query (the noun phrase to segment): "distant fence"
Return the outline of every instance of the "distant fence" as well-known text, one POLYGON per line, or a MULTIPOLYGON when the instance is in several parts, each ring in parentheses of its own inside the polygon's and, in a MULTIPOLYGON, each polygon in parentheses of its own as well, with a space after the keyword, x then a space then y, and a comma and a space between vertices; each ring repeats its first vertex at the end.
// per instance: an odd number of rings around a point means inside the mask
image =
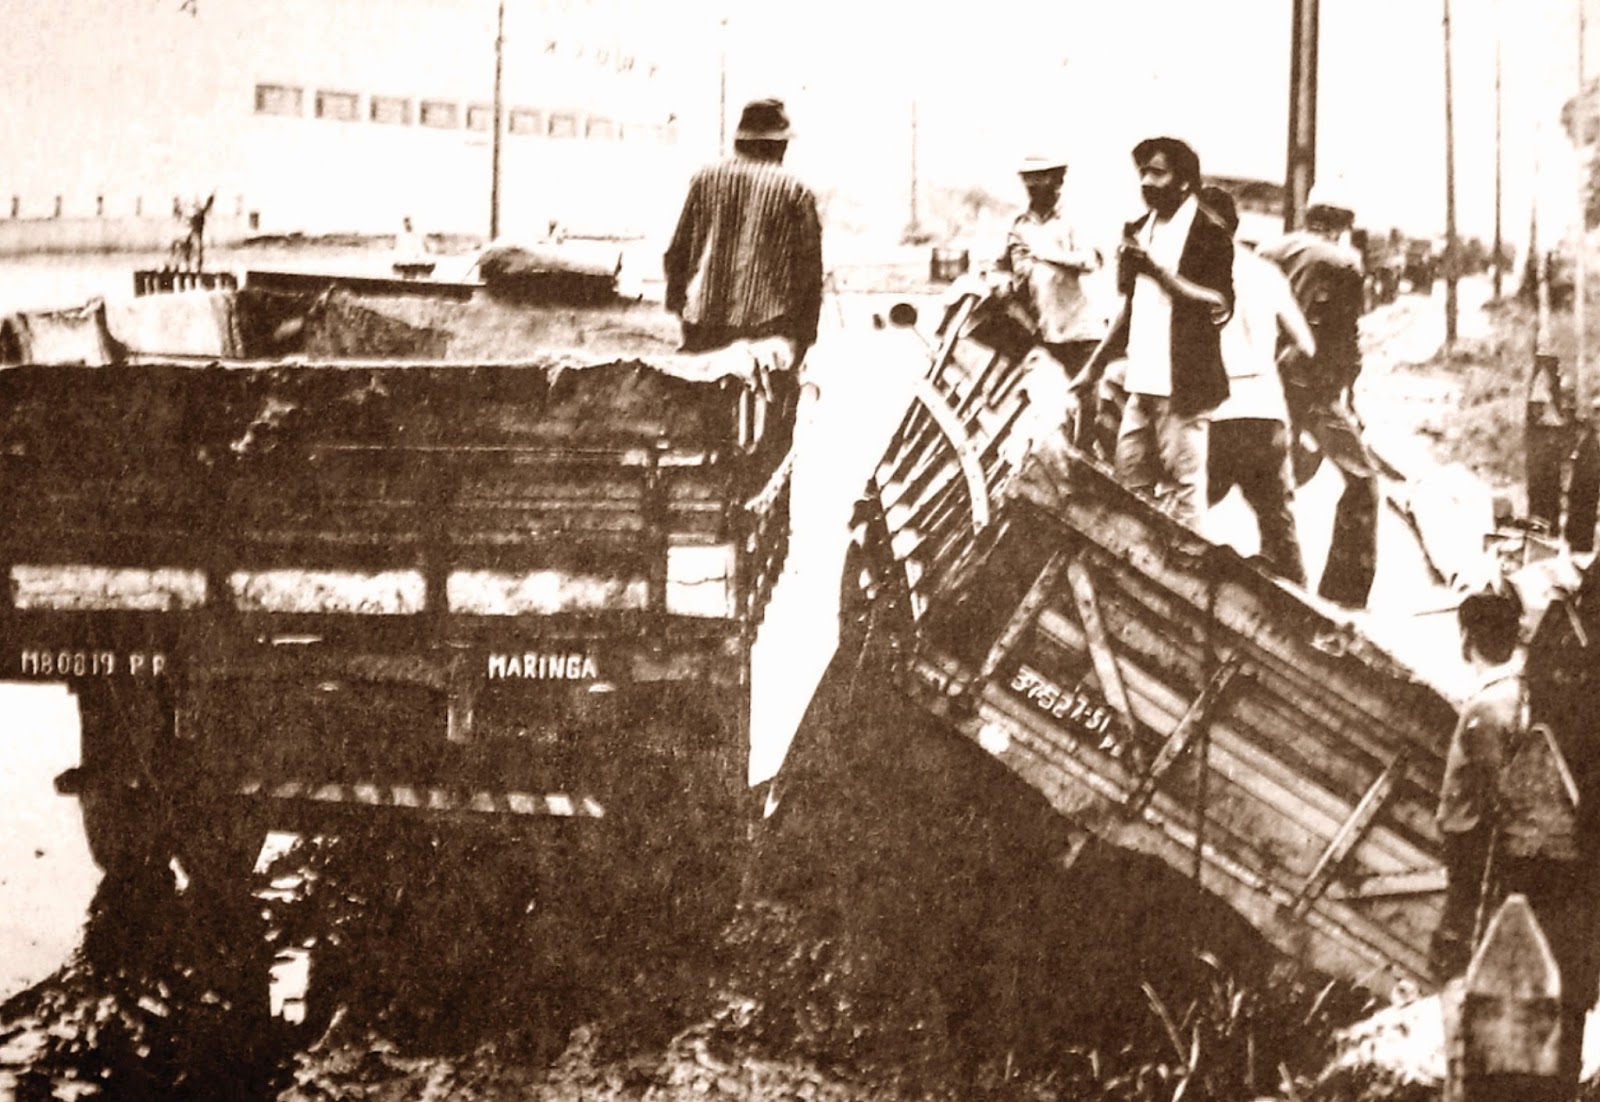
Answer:
POLYGON ((237 279, 232 272, 204 272, 164 270, 135 270, 134 275, 134 292, 137 296, 195 290, 237 290, 237 279))
MULTIPOLYGON (((175 238, 183 236, 187 228, 180 220, 168 216, 154 217, 122 217, 0 218, 0 256, 61 253, 131 251, 166 252, 175 238)), ((249 235, 247 219, 229 216, 213 216, 206 224, 206 239, 208 247, 238 243, 249 235)))

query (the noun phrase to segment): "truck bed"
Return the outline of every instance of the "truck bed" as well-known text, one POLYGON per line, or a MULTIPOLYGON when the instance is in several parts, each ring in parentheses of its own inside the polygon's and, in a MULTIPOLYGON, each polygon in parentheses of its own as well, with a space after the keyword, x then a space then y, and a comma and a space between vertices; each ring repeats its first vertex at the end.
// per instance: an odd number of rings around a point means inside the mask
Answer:
POLYGON ((738 374, 700 358, 557 350, 514 362, 138 362, 103 368, 23 365, 0 370, 0 493, 8 504, 0 542, 0 678, 65 681, 80 692, 87 726, 141 728, 86 740, 84 763, 102 777, 149 764, 172 728, 213 789, 322 812, 331 804, 564 816, 617 809, 626 767, 668 762, 723 796, 743 789, 748 753, 749 651, 787 546, 788 411, 769 404, 738 374))
POLYGON ((928 378, 858 507, 858 550, 844 583, 859 618, 858 643, 885 653, 904 694, 1043 794, 1064 817, 1115 844, 1156 856, 1226 901, 1283 951, 1315 967, 1381 991, 1400 981, 1428 983, 1427 946, 1442 904, 1443 868, 1432 815, 1455 710, 1443 697, 1322 603, 1202 537, 1115 483, 1107 470, 1060 440, 1045 441, 1014 467, 1006 444, 1028 402, 1017 357, 982 342, 993 330, 969 299, 949 320, 928 378))

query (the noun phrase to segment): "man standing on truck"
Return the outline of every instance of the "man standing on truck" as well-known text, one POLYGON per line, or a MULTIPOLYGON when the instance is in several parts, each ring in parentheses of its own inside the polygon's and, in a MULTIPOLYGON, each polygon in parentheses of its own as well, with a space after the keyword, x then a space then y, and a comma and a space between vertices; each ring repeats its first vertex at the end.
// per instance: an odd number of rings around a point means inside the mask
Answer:
POLYGON ((774 345, 779 352, 768 376, 779 378, 798 366, 816 339, 823 285, 820 221, 815 193, 782 165, 792 131, 783 101, 759 98, 744 106, 735 135, 733 157, 703 168, 692 177, 674 235, 664 257, 667 308, 682 318, 684 352, 709 352, 745 339, 774 345))
MULTIPOLYGON (((1215 505, 1236 485, 1257 517, 1261 558, 1278 574, 1303 587, 1306 577, 1292 506, 1294 484, 1289 463, 1288 412, 1275 358, 1280 332, 1306 355, 1315 355, 1315 340, 1281 271, 1247 247, 1236 243, 1233 271, 1236 301, 1234 314, 1221 332, 1222 353, 1229 380, 1229 397, 1212 413, 1208 457, 1208 505, 1215 505)), ((1216 215, 1232 235, 1238 233, 1239 217, 1233 196, 1223 188, 1208 185, 1200 190, 1200 204, 1216 215)))
POLYGON ((1132 151, 1148 213, 1124 226, 1116 279, 1123 306, 1108 335, 1073 384, 1076 392, 1097 382, 1106 363, 1124 353, 1128 362, 1122 387, 1129 393, 1116 441, 1115 468, 1118 481, 1137 491, 1151 494, 1162 481, 1172 485, 1173 516, 1193 526, 1198 520, 1204 493, 1209 413, 1229 394, 1221 353, 1219 331, 1234 309, 1232 237, 1216 217, 1199 206, 1195 195, 1201 183, 1200 160, 1192 148, 1174 137, 1155 137, 1140 142, 1132 151))
POLYGON ((1064 158, 1032 155, 1024 158, 1018 172, 1029 199, 1029 208, 1017 216, 1009 232, 1004 254, 998 259, 997 270, 1010 273, 1012 293, 1032 318, 1040 344, 1060 363, 1070 379, 1085 365, 1106 330, 1105 319, 1085 294, 1080 278, 1102 266, 1102 258, 1098 250, 1079 246, 1075 232, 1060 210, 1060 199, 1067 168, 1064 158))
POLYGON ((1364 607, 1376 572, 1379 489, 1377 464, 1365 445, 1352 402, 1352 389, 1362 367, 1358 327, 1364 299, 1364 280, 1360 256, 1340 239, 1354 224, 1354 211, 1314 193, 1306 213, 1307 230, 1292 232, 1259 250, 1284 271, 1315 338, 1316 354, 1309 356, 1289 345, 1279 360, 1289 409, 1296 480, 1302 484, 1314 474, 1324 456, 1337 466, 1346 485, 1335 510, 1332 536, 1318 595, 1348 607, 1364 607), (1305 449, 1301 437, 1310 437, 1316 449, 1305 449))

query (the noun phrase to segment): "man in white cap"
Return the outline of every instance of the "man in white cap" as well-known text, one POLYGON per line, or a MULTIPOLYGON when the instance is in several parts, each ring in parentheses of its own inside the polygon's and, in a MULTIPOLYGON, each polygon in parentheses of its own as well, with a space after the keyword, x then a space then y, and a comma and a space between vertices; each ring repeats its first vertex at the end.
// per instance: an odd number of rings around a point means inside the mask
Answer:
POLYGON ((1060 198, 1067 168, 1064 158, 1031 154, 1019 165, 1019 174, 1029 197, 1029 207, 1016 217, 1008 235, 1005 252, 996 267, 1012 274, 1012 289, 1036 323, 1039 341, 1062 366, 1070 379, 1084 365, 1106 331, 1106 318, 1084 293, 1081 276, 1100 268, 1103 259, 1095 249, 1080 246, 1075 233, 1060 211, 1060 198))
POLYGON ((823 282, 820 221, 815 193, 781 165, 792 133, 784 104, 778 99, 757 99, 744 106, 735 136, 733 157, 699 170, 692 178, 674 236, 664 256, 667 307, 683 319, 684 351, 703 352, 726 347, 735 341, 774 338, 786 342, 791 366, 798 365, 816 338, 823 282))

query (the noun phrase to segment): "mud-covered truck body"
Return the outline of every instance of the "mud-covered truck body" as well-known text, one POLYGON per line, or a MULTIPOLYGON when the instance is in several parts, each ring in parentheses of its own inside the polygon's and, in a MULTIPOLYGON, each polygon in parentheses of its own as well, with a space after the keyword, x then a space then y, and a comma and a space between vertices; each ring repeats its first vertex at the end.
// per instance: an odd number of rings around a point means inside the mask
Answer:
POLYGON ((0 370, 0 566, 7 581, 0 618, 0 678, 67 683, 78 696, 83 720, 81 765, 57 784, 81 797, 91 849, 107 870, 177 860, 190 876, 249 867, 266 829, 322 830, 383 815, 473 821, 519 831, 598 830, 719 848, 736 846, 748 804, 750 649, 786 549, 789 407, 768 400, 738 356, 614 355, 597 339, 589 347, 533 354, 517 362, 329 362, 125 363, 103 368, 21 366, 0 370))
POLYGON ((1033 387, 1026 335, 1015 336, 993 301, 964 296, 949 311, 926 377, 857 507, 854 548, 843 578, 848 643, 950 736, 972 741, 1077 827, 1112 844, 1158 858, 1229 904, 1280 950, 1308 964, 1375 989, 1430 982, 1427 945, 1439 918, 1445 880, 1433 816, 1455 709, 1438 691, 1375 645, 1348 618, 1172 519, 1152 502, 1116 484, 1105 467, 1068 444, 1033 387))

